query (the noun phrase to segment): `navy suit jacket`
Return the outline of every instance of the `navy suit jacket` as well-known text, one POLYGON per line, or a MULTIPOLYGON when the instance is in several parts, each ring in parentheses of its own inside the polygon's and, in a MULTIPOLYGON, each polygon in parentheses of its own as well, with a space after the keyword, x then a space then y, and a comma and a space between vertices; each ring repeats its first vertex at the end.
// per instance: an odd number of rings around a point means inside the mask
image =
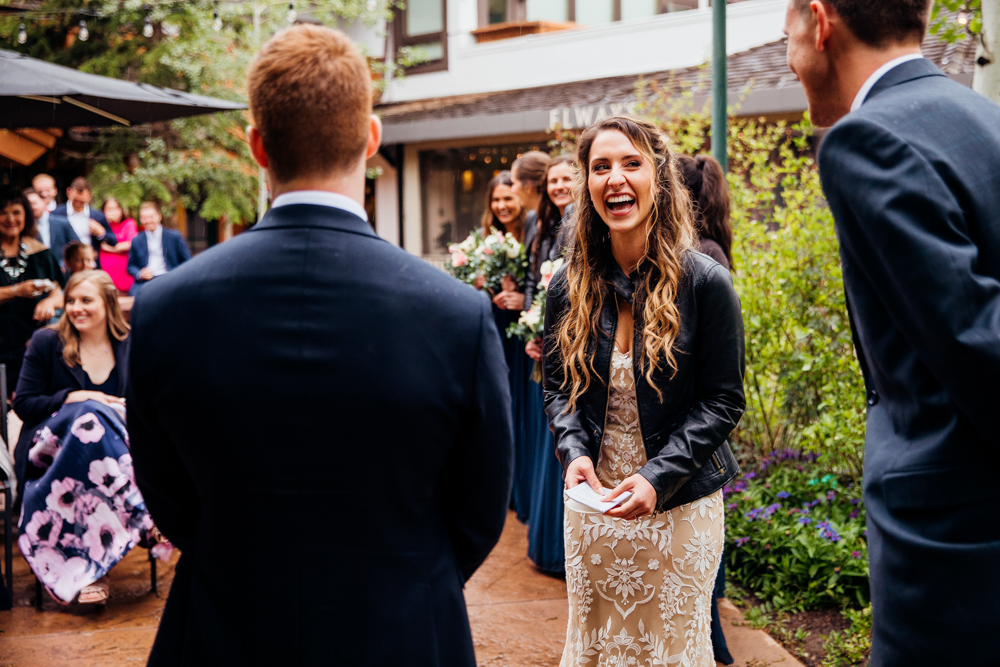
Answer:
POLYGON ((995 663, 995 633, 1000 614, 1000 485, 995 481, 1000 457, 1000 107, 947 78, 928 60, 920 59, 897 66, 875 85, 863 106, 837 123, 824 139, 819 156, 821 174, 840 240, 844 279, 860 362, 869 393, 864 475, 874 616, 872 667, 995 663))
POLYGON ((65 270, 63 253, 66 245, 73 241, 79 240, 76 234, 65 216, 58 216, 51 212, 49 213, 49 247, 57 258, 61 267, 65 270))
MULTIPOLYGON (((168 270, 172 270, 191 258, 190 249, 180 232, 163 227, 162 241, 164 257, 168 270)), ((128 258, 127 272, 140 283, 138 276, 142 269, 148 265, 149 257, 147 237, 145 231, 141 231, 133 240, 128 258)))
MULTIPOLYGON (((91 244, 94 249, 98 268, 100 267, 100 247, 103 242, 113 246, 117 243, 117 239, 103 213, 91 207, 90 212, 90 217, 102 225, 105 230, 105 236, 99 239, 92 236, 91 244)), ((81 240, 68 221, 68 204, 64 203, 57 206, 50 214, 50 230, 52 218, 60 218, 70 226, 69 230, 72 236, 57 248, 55 238, 51 237, 52 243, 51 248, 56 254, 62 266, 64 246, 71 241, 77 241, 81 240)))
POLYGON ((158 528, 183 551, 150 659, 150 665, 338 664, 342 665, 475 666, 462 587, 498 540, 505 520, 512 480, 512 432, 507 368, 487 297, 376 236, 367 221, 337 208, 296 204, 270 210, 259 224, 149 283, 138 294, 132 314, 131 385, 128 420, 137 481, 158 528), (232 551, 244 539, 254 547, 232 551))

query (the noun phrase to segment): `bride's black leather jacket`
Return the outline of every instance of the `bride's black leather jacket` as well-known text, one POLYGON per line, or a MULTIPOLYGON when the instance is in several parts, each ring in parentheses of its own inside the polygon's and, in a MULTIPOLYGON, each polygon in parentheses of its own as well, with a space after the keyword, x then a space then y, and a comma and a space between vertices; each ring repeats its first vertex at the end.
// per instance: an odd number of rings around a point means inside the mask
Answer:
MULTIPOLYGON (((633 346, 634 371, 640 426, 648 462, 638 471, 657 491, 657 510, 668 510, 713 493, 731 480, 740 470, 726 440, 744 413, 744 334, 740 303, 728 272, 708 256, 690 250, 683 259, 684 271, 676 301, 681 323, 675 349, 677 372, 673 375, 664 358, 652 379, 663 395, 662 402, 639 368, 642 324, 637 316, 633 346)), ((565 267, 553 278, 548 290, 545 323, 544 389, 546 410, 555 436, 557 455, 564 469, 576 458, 589 455, 596 465, 604 433, 608 404, 608 384, 620 299, 631 303, 644 266, 628 277, 614 262, 603 282, 609 292, 600 315, 596 346, 591 340, 589 352, 599 375, 578 399, 575 411, 567 412, 569 387, 564 388, 561 356, 553 334, 569 304, 565 267)))

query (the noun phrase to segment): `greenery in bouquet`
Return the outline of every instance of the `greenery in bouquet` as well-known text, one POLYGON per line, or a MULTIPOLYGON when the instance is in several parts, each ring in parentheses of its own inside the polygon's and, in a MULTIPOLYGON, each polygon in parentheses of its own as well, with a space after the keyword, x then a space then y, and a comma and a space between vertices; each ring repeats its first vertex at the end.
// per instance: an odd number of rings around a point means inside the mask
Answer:
POLYGON ((509 326, 506 333, 508 338, 516 337, 526 343, 541 337, 544 329, 544 319, 547 296, 547 288, 553 276, 563 264, 562 258, 552 261, 543 262, 540 268, 541 278, 538 284, 538 289, 530 309, 522 312, 519 320, 509 326))
POLYGON ((481 257, 475 251, 482 246, 484 240, 479 230, 475 230, 461 244, 454 244, 449 247, 450 257, 445 263, 445 268, 452 276, 465 283, 474 286, 476 279, 480 274, 481 257))
POLYGON ((505 234, 492 228, 490 234, 483 239, 481 245, 474 250, 474 254, 479 258, 479 273, 485 277, 484 288, 494 295, 502 291, 501 282, 505 276, 509 276, 520 285, 524 283, 527 271, 526 248, 509 233, 505 234))
POLYGON ((726 538, 727 575, 779 609, 800 610, 834 606, 863 607, 869 600, 869 577, 865 514, 860 488, 849 480, 826 472, 814 453, 802 454, 788 449, 767 455, 758 467, 725 487, 727 531, 726 538))

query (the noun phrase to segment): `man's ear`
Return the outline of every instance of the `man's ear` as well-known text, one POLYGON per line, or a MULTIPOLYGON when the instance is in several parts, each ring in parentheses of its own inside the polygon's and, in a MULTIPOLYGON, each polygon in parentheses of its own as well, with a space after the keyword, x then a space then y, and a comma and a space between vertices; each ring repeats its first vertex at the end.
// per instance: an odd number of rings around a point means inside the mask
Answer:
POLYGON ((831 16, 831 9, 826 3, 821 0, 812 0, 810 7, 815 28, 815 47, 818 52, 825 52, 828 48, 828 41, 832 33, 831 16))
POLYGON ((269 165, 269 160, 264 150, 261 134, 254 126, 248 124, 246 132, 248 144, 253 158, 261 168, 267 169, 269 165))
POLYGON ((382 134, 382 124, 379 117, 374 115, 370 116, 369 135, 366 151, 366 160, 370 158, 376 154, 381 144, 382 134))

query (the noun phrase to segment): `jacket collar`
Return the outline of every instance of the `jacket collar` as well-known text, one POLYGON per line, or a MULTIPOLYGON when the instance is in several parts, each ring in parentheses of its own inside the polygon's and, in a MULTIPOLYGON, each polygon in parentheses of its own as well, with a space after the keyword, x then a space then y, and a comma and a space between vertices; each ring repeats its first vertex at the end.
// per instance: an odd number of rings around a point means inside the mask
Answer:
POLYGON ((916 79, 934 76, 946 76, 930 59, 920 58, 902 63, 885 74, 872 88, 866 98, 866 103, 881 93, 893 87, 916 79))
POLYGON ((262 219, 250 231, 278 228, 281 227, 288 228, 305 227, 330 229, 379 238, 368 222, 349 212, 334 207, 311 204, 292 204, 270 209, 262 219))
POLYGON ((646 267, 646 262, 635 270, 631 275, 627 276, 616 261, 612 261, 612 266, 606 277, 608 282, 616 294, 625 299, 628 303, 632 303, 636 288, 646 267))
MULTIPOLYGON (((125 341, 119 341, 112 338, 111 343, 112 347, 112 351, 115 357, 115 366, 118 371, 119 385, 120 390, 123 390, 126 385, 128 378, 128 339, 125 341)), ((62 355, 62 345, 58 346, 58 355, 59 363, 64 365, 77 382, 79 389, 84 389, 89 378, 80 364, 76 364, 71 367, 66 363, 62 355)))

